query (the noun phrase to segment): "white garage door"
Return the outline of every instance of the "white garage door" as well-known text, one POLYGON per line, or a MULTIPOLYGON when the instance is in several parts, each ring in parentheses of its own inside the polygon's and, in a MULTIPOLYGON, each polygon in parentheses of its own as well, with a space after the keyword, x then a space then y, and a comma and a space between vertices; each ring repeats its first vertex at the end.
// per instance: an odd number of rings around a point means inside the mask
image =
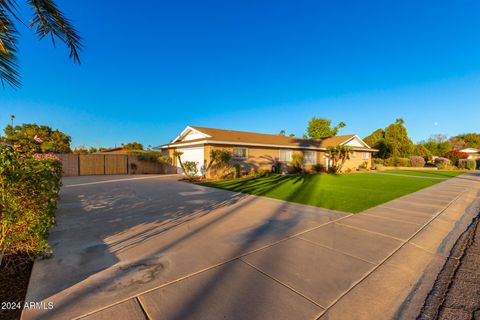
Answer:
MULTIPOLYGON (((201 175, 202 168, 204 165, 204 146, 199 146, 201 147, 179 148, 176 150, 183 153, 180 158, 181 158, 182 162, 191 161, 195 162, 197 163, 197 167, 199 170, 199 175, 201 175)), ((177 163, 178 171, 180 173, 182 172, 181 167, 179 163, 177 163)))

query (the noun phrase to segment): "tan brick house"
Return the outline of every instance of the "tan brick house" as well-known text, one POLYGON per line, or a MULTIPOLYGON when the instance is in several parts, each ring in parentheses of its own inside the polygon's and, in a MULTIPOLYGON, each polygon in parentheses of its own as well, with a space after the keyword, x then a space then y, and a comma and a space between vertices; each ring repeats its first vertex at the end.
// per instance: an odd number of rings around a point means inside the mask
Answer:
MULTIPOLYGON (((322 139, 307 139, 270 134, 266 134, 191 126, 187 126, 178 136, 169 143, 160 147, 164 153, 173 159, 173 164, 178 167, 181 173, 180 165, 173 155, 175 150, 183 153, 181 157, 182 161, 195 161, 199 168, 205 170, 210 160, 210 153, 212 149, 223 149, 232 153, 232 164, 239 163, 243 171, 248 171, 252 168, 271 170, 273 165, 277 162, 281 162, 286 168, 292 159, 292 155, 298 153, 304 156, 306 170, 311 170, 313 165, 320 164, 328 168, 331 162, 326 154, 327 147, 341 145, 352 147, 352 152, 343 169, 356 169, 365 162, 370 168, 372 164, 372 153, 378 150, 370 148, 358 135, 345 135, 322 139)), ((204 172, 207 177, 211 177, 211 172, 204 172)))

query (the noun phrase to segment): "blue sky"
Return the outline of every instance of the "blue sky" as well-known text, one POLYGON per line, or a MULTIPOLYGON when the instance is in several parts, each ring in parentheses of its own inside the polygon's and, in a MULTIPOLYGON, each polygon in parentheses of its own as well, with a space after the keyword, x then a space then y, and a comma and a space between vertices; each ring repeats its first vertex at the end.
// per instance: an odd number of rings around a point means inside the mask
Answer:
POLYGON ((111 146, 138 140, 146 145, 159 145, 173 138, 188 124, 277 134, 282 129, 301 136, 312 115, 348 123, 341 133, 355 133, 363 137, 379 127, 384 127, 399 117, 403 117, 413 141, 418 141, 437 133, 452 135, 465 132, 479 132, 480 104, 480 1, 253 1, 93 1, 57 1, 81 32, 86 46, 80 67, 71 63, 63 45, 53 49, 49 41, 36 42, 29 29, 21 28, 20 59, 24 86, 16 91, 10 88, 0 91, 0 125, 2 129, 9 121, 11 113, 16 115, 16 123, 34 122, 58 128, 72 136, 74 145, 111 146))

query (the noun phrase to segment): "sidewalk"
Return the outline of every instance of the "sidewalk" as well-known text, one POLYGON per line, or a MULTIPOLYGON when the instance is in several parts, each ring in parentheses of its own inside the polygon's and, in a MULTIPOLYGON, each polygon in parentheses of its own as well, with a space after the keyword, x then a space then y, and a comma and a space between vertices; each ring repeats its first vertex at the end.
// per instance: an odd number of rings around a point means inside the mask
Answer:
MULTIPOLYGON (((75 287, 47 298, 54 300, 59 309, 54 312, 24 311, 23 319, 56 319, 76 317, 86 319, 339 319, 372 319, 415 318, 452 246, 479 210, 480 177, 476 174, 466 174, 354 215, 342 214, 322 209, 251 196, 242 199, 234 205, 218 209, 213 217, 203 217, 156 239, 158 244, 155 258, 162 261, 162 269, 151 269, 155 264, 147 260, 135 265, 120 265, 121 276, 111 277, 100 274, 83 280, 92 283, 87 295, 75 295, 75 287), (156 278, 153 282, 146 281, 144 286, 135 286, 141 278, 150 276, 156 278), (134 276, 131 272, 143 269, 149 270, 147 274, 134 276), (101 300, 109 292, 109 299, 101 300)), ((35 295, 29 291, 27 298, 34 299, 35 295)))

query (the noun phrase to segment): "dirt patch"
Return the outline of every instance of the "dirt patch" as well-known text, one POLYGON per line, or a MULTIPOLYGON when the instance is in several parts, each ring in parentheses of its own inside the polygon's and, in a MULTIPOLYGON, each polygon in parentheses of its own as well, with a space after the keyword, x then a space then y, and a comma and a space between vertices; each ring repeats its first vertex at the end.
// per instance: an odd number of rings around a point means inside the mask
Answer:
POLYGON ((20 319, 22 310, 33 265, 33 261, 29 257, 22 255, 8 255, 3 257, 2 264, 0 267, 0 304, 0 319, 9 320, 20 319))

